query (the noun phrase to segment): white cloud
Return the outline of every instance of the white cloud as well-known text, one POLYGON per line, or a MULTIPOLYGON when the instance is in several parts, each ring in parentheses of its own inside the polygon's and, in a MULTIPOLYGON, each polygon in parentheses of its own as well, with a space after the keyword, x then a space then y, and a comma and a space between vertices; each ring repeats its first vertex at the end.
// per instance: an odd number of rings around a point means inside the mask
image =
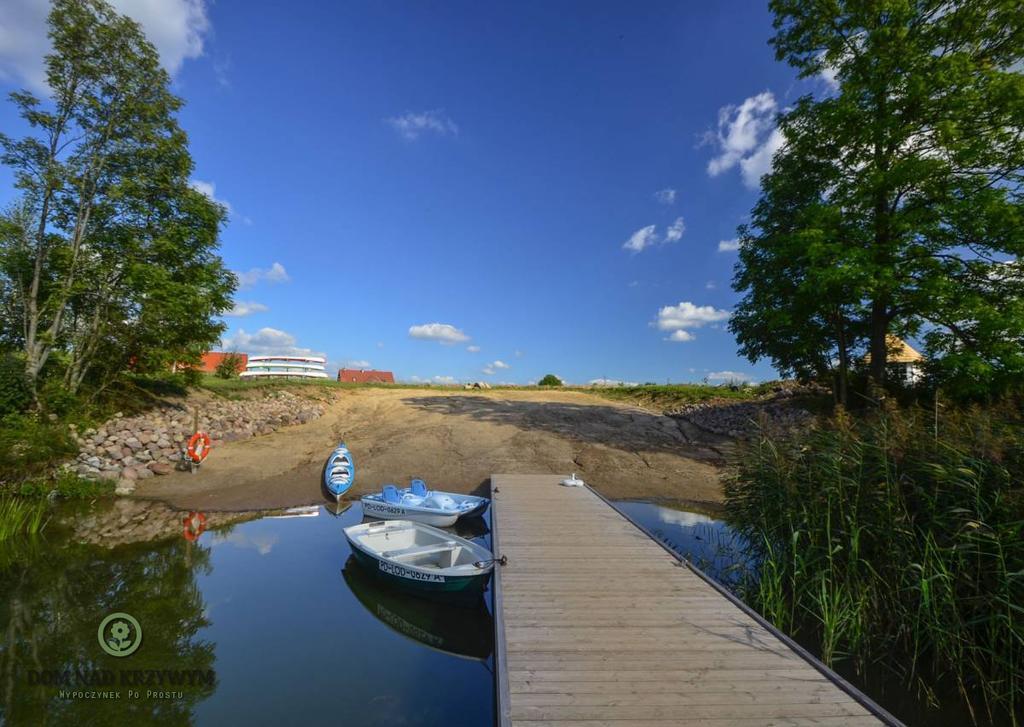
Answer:
POLYGON ((436 323, 431 323, 411 326, 408 332, 410 337, 425 340, 434 340, 446 345, 464 342, 470 340, 470 337, 462 331, 452 325, 434 322, 436 323))
POLYGON ((664 306, 658 311, 657 328, 668 331, 679 329, 699 328, 705 325, 726 320, 730 317, 730 312, 723 310, 717 309, 710 305, 699 306, 687 301, 683 301, 674 306, 664 306))
POLYGON ((738 106, 726 106, 719 110, 718 131, 709 133, 706 139, 716 146, 719 153, 709 161, 707 171, 712 178, 737 166, 740 167, 744 183, 749 187, 756 188, 760 181, 760 177, 770 169, 772 156, 784 143, 783 135, 775 127, 775 118, 778 108, 774 95, 768 90, 748 98, 738 106))
POLYGON ((243 290, 253 287, 259 282, 278 283, 285 283, 290 281, 290 277, 283 265, 275 261, 270 267, 265 269, 259 268, 253 268, 248 271, 242 272, 236 271, 235 274, 237 276, 239 284, 239 289, 243 290))
POLYGON ((671 332, 665 340, 676 342, 687 342, 696 339, 690 330, 723 321, 730 317, 730 312, 709 306, 699 306, 687 301, 683 301, 674 306, 665 306, 658 310, 657 319, 654 324, 659 330, 671 332))
POLYGON ((663 340, 674 342, 689 342, 695 340, 695 335, 685 330, 677 330, 663 340))
POLYGON ((476 345, 470 345, 466 347, 466 351, 473 353, 477 353, 481 351, 481 350, 480 346, 476 345))
POLYGON ((754 380, 749 374, 739 372, 726 370, 708 373, 706 378, 711 381, 751 382, 754 380))
POLYGON ((709 290, 713 290, 716 289, 717 285, 716 285, 715 281, 711 280, 708 280, 705 285, 705 289, 709 290))
POLYGON ((225 207, 230 215, 235 214, 232 205, 227 200, 216 197, 216 186, 214 182, 194 179, 189 182, 189 186, 207 197, 211 200, 225 207))
POLYGON ((627 381, 603 378, 589 380, 588 384, 594 386, 638 386, 638 382, 631 382, 627 381))
POLYGON ((223 340, 224 350, 232 350, 254 355, 285 355, 308 356, 325 356, 324 353, 296 345, 296 338, 288 332, 268 327, 260 328, 255 334, 248 334, 244 329, 240 329, 236 334, 223 340))
POLYGON ((483 373, 487 375, 494 375, 499 370, 506 370, 511 368, 510 365, 500 360, 495 360, 495 361, 485 366, 482 370, 483 373))
POLYGON ((654 197, 658 203, 666 205, 671 205, 675 203, 677 196, 677 190, 670 188, 665 188, 654 193, 654 197))
POLYGON ((343 362, 343 368, 364 370, 373 368, 368 360, 347 360, 343 362))
POLYGON ((773 159, 776 152, 784 146, 785 138, 782 132, 776 127, 771 133, 766 141, 752 154, 740 162, 741 172, 744 183, 748 188, 755 189, 759 186, 761 178, 772 170, 773 159))
MULTIPOLYGON (((206 0, 110 0, 115 10, 139 22, 146 36, 154 45, 159 53, 163 66, 173 75, 178 71, 185 60, 199 57, 203 54, 204 42, 210 30, 206 0)), ((4 0, 2 17, 0 17, 0 79, 18 83, 24 83, 39 92, 47 91, 44 66, 44 55, 52 49, 47 34, 46 18, 50 8, 49 0, 4 0)))
POLYGON ((270 308, 262 303, 251 301, 235 301, 233 308, 223 315, 234 317, 245 317, 256 313, 267 312, 270 308))
POLYGON ((838 73, 837 69, 824 63, 818 77, 826 84, 829 89, 834 91, 839 89, 840 85, 838 78, 838 73))
POLYGON ((621 247, 635 254, 655 245, 676 242, 682 237, 686 229, 683 217, 679 216, 667 228, 663 238, 658 235, 656 225, 650 225, 642 228, 633 233, 621 247))
POLYGON ((739 250, 739 239, 732 239, 730 240, 725 240, 719 241, 717 248, 718 252, 729 252, 739 250))
POLYGON ((667 229, 665 237, 665 242, 677 242, 682 236, 686 229, 683 217, 679 216, 667 229))
POLYGON ((444 384, 451 384, 456 382, 455 377, 449 376, 435 375, 432 379, 434 382, 444 384))
POLYGON ((638 253, 651 246, 657 243, 656 225, 649 225, 638 230, 632 234, 622 247, 634 253, 638 253))
POLYGON ((414 141, 427 132, 441 136, 449 135, 458 135, 459 130, 454 121, 441 110, 428 110, 420 112, 407 112, 401 116, 386 118, 385 122, 391 126, 400 136, 408 141, 414 141))
POLYGON ((514 356, 517 358, 521 358, 524 356, 524 352, 518 349, 514 351, 514 356))

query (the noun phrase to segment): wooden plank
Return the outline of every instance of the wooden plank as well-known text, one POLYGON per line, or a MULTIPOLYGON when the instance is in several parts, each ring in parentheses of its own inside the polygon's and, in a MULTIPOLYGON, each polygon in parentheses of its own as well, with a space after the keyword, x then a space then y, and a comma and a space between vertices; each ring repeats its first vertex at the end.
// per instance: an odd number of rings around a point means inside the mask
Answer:
POLYGON ((878 724, 877 720, 866 708, 756 619, 683 564, 588 488, 564 488, 556 484, 566 476, 496 475, 492 477, 492 529, 501 536, 500 554, 509 560, 495 577, 502 594, 495 601, 496 619, 502 623, 501 646, 498 650, 499 716, 526 727, 641 727, 648 725, 878 724))

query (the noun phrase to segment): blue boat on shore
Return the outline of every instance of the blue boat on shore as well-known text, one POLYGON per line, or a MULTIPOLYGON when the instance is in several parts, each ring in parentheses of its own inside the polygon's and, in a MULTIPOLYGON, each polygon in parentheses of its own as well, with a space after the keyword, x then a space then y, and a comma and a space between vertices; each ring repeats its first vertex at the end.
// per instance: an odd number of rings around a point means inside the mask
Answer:
POLYGON ((354 481, 355 470, 353 458, 343 441, 331 454, 326 463, 323 475, 323 482, 326 491, 338 501, 350 488, 354 481))

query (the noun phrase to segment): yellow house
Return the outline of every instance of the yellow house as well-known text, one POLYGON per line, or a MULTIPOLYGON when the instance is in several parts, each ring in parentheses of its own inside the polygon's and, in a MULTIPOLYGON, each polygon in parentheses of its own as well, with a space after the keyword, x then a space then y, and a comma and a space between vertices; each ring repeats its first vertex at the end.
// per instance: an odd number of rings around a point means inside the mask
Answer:
MULTIPOLYGON (((922 379, 924 375, 924 356, 899 337, 891 334, 886 336, 887 350, 887 366, 889 375, 896 380, 912 384, 922 379)), ((864 365, 869 365, 871 360, 870 351, 863 359, 864 365)))

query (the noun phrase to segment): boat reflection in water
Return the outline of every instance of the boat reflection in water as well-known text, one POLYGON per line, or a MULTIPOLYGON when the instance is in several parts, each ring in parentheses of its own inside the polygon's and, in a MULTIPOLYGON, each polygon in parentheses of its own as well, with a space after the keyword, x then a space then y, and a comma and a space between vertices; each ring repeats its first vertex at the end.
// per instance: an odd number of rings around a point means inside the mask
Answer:
POLYGON ((440 603, 412 596, 407 592, 390 588, 371 577, 350 555, 343 569, 343 576, 352 593, 369 612, 393 630, 432 649, 464 658, 479 660, 489 659, 493 651, 493 621, 482 596, 470 605, 440 603))

